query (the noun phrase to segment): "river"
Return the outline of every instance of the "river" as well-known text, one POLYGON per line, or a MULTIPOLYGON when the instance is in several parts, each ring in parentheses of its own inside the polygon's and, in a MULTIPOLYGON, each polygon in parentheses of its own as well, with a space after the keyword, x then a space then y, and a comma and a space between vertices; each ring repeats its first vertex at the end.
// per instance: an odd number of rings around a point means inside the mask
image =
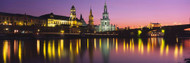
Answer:
POLYGON ((175 38, 171 39, 171 38, 166 39, 162 38, 132 38, 128 39, 118 38, 73 38, 69 39, 24 39, 0 40, 0 62, 3 63, 185 63, 184 59, 189 58, 190 58, 190 38, 175 38))

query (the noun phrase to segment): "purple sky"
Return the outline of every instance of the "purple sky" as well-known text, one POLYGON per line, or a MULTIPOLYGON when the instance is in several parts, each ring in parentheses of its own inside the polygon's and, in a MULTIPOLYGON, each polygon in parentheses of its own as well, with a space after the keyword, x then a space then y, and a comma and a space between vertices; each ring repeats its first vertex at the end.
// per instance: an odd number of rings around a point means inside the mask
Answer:
MULTIPOLYGON (((185 24, 189 23, 190 11, 190 0, 107 0, 108 10, 112 25, 113 24, 115 24, 120 27, 124 27, 129 26, 133 27, 144 26, 150 23, 151 22, 156 22, 160 23, 164 25, 173 25, 174 23, 179 24, 185 24)), ((81 13, 85 19, 86 22, 88 22, 88 20, 90 5, 91 5, 93 12, 95 25, 100 23, 100 18, 102 18, 103 9, 105 0, 1 0, 0 3, 0 12, 16 13, 20 13, 22 14, 26 13, 30 15, 37 16, 53 12, 53 13, 58 15, 69 16, 70 14, 70 9, 72 5, 75 5, 77 13, 77 14, 78 19, 81 13)))

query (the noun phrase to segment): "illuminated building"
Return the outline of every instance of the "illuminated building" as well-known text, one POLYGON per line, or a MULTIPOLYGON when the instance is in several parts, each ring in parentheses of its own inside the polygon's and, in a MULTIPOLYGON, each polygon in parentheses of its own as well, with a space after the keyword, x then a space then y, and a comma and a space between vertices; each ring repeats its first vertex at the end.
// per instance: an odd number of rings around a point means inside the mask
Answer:
POLYGON ((49 27, 55 27, 57 25, 66 24, 70 24, 66 21, 69 21, 65 19, 69 19, 69 17, 67 17, 55 15, 53 13, 49 13, 51 14, 48 14, 40 16, 40 18, 45 19, 46 19, 47 23, 44 23, 49 27))
POLYGON ((96 27, 96 30, 99 32, 112 31, 116 30, 115 29, 115 25, 111 25, 113 24, 110 25, 110 21, 108 14, 106 2, 104 6, 103 18, 101 20, 101 24, 100 25, 96 27))
POLYGON ((161 27, 161 24, 159 23, 150 23, 149 26, 149 28, 157 27, 161 27))
MULTIPOLYGON (((72 5, 72 7, 70 11, 71 11, 69 20, 69 24, 72 26, 77 26, 76 11, 74 5, 72 5)), ((78 25, 80 25, 79 23, 78 25)))
MULTIPOLYGON (((47 24, 48 27, 54 27, 58 25, 71 25, 71 23, 69 21, 70 17, 63 16, 52 14, 54 13, 49 13, 51 14, 48 14, 40 16, 40 18, 46 19, 47 21, 48 22, 43 24, 47 24)), ((79 22, 78 25, 83 25, 81 24, 83 23, 79 22)), ((77 19, 77 21, 81 21, 78 19, 77 19)))
POLYGON ((88 27, 89 32, 94 32, 95 31, 94 24, 93 18, 94 20, 92 13, 92 9, 90 9, 89 21, 87 22, 89 22, 88 27))
POLYGON ((28 26, 35 25, 46 26, 42 24, 45 23, 45 20, 41 19, 40 18, 29 15, 25 14, 27 13, 23 14, 16 14, 8 13, 0 12, 0 25, 13 25, 24 26, 28 26))
POLYGON ((33 16, 24 14, 16 14, 6 13, 0 12, 0 25, 14 25, 25 26, 38 25, 43 26, 54 27, 58 25, 64 25, 75 26, 79 27, 77 26, 86 26, 86 24, 82 16, 82 14, 80 18, 81 19, 76 18, 76 11, 74 5, 73 5, 70 11, 71 11, 71 13, 69 17, 65 16, 56 15, 52 13, 43 15, 38 17, 33 16))
POLYGON ((39 17, 47 20, 47 23, 46 23, 48 27, 54 27, 58 25, 64 25, 77 26, 85 26, 86 23, 85 22, 82 16, 82 14, 80 18, 81 19, 76 18, 76 11, 74 6, 72 6, 71 11, 70 17, 57 15, 53 14, 54 13, 46 14, 39 17))

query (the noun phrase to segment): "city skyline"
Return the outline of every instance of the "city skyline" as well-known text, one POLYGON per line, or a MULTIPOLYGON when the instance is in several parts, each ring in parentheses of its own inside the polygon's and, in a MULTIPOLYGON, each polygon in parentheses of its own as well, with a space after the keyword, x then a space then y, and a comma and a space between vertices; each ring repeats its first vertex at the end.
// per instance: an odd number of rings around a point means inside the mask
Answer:
POLYGON ((1 59, 0 63, 190 63, 190 22, 190 0, 1 0, 0 3, 0 51, 0 59, 1 59))
MULTIPOLYGON (((176 23, 177 24, 188 24, 189 22, 190 12, 188 12, 190 9, 188 6, 190 6, 190 1, 186 0, 166 0, 168 1, 162 0, 145 0, 141 1, 137 0, 118 0, 120 1, 107 0, 107 3, 111 24, 115 24, 121 28, 129 26, 132 27, 146 26, 147 25, 151 22, 154 23, 160 23, 164 25, 172 25, 176 23)), ((101 24, 100 23, 100 19, 102 18, 103 8, 105 1, 103 0, 83 0, 79 1, 73 0, 63 0, 65 1, 59 0, 54 1, 48 0, 50 1, 42 0, 38 1, 38 0, 27 1, 21 0, 12 1, 8 0, 3 0, 0 4, 0 8, 1 8, 0 12, 17 13, 23 14, 26 13, 30 15, 37 16, 53 12, 53 13, 58 15, 69 16, 70 14, 70 9, 72 5, 75 5, 76 9, 77 18, 80 18, 80 14, 82 14, 87 24, 88 22, 88 18, 90 10, 90 7, 92 7, 92 9, 94 17, 94 21, 95 25, 101 24)))

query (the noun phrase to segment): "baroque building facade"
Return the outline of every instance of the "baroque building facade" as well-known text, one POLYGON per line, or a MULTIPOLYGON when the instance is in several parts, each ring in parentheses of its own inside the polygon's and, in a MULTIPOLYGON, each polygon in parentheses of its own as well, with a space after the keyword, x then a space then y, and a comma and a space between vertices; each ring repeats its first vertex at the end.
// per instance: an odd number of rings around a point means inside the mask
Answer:
POLYGON ((40 18, 46 19, 47 21, 47 23, 46 23, 48 27, 54 27, 58 25, 68 25, 72 27, 75 26, 79 27, 77 26, 82 26, 86 24, 82 16, 81 15, 80 19, 76 18, 76 11, 74 5, 72 6, 70 12, 71 10, 70 17, 64 16, 56 15, 52 13, 40 16, 40 18))
POLYGON ((110 21, 107 8, 106 1, 104 7, 103 18, 101 20, 100 25, 96 26, 96 31, 100 32, 113 31, 115 30, 115 25, 110 24, 110 21))
POLYGON ((12 25, 25 26, 38 25, 40 26, 53 27, 60 25, 66 25, 72 27, 86 26, 86 24, 82 16, 82 14, 80 18, 81 19, 76 18, 76 11, 74 5, 71 8, 70 12, 71 10, 71 12, 69 17, 65 16, 56 15, 52 13, 47 14, 39 16, 39 17, 29 15, 23 14, 16 14, 8 13, 0 12, 0 25, 12 25))

